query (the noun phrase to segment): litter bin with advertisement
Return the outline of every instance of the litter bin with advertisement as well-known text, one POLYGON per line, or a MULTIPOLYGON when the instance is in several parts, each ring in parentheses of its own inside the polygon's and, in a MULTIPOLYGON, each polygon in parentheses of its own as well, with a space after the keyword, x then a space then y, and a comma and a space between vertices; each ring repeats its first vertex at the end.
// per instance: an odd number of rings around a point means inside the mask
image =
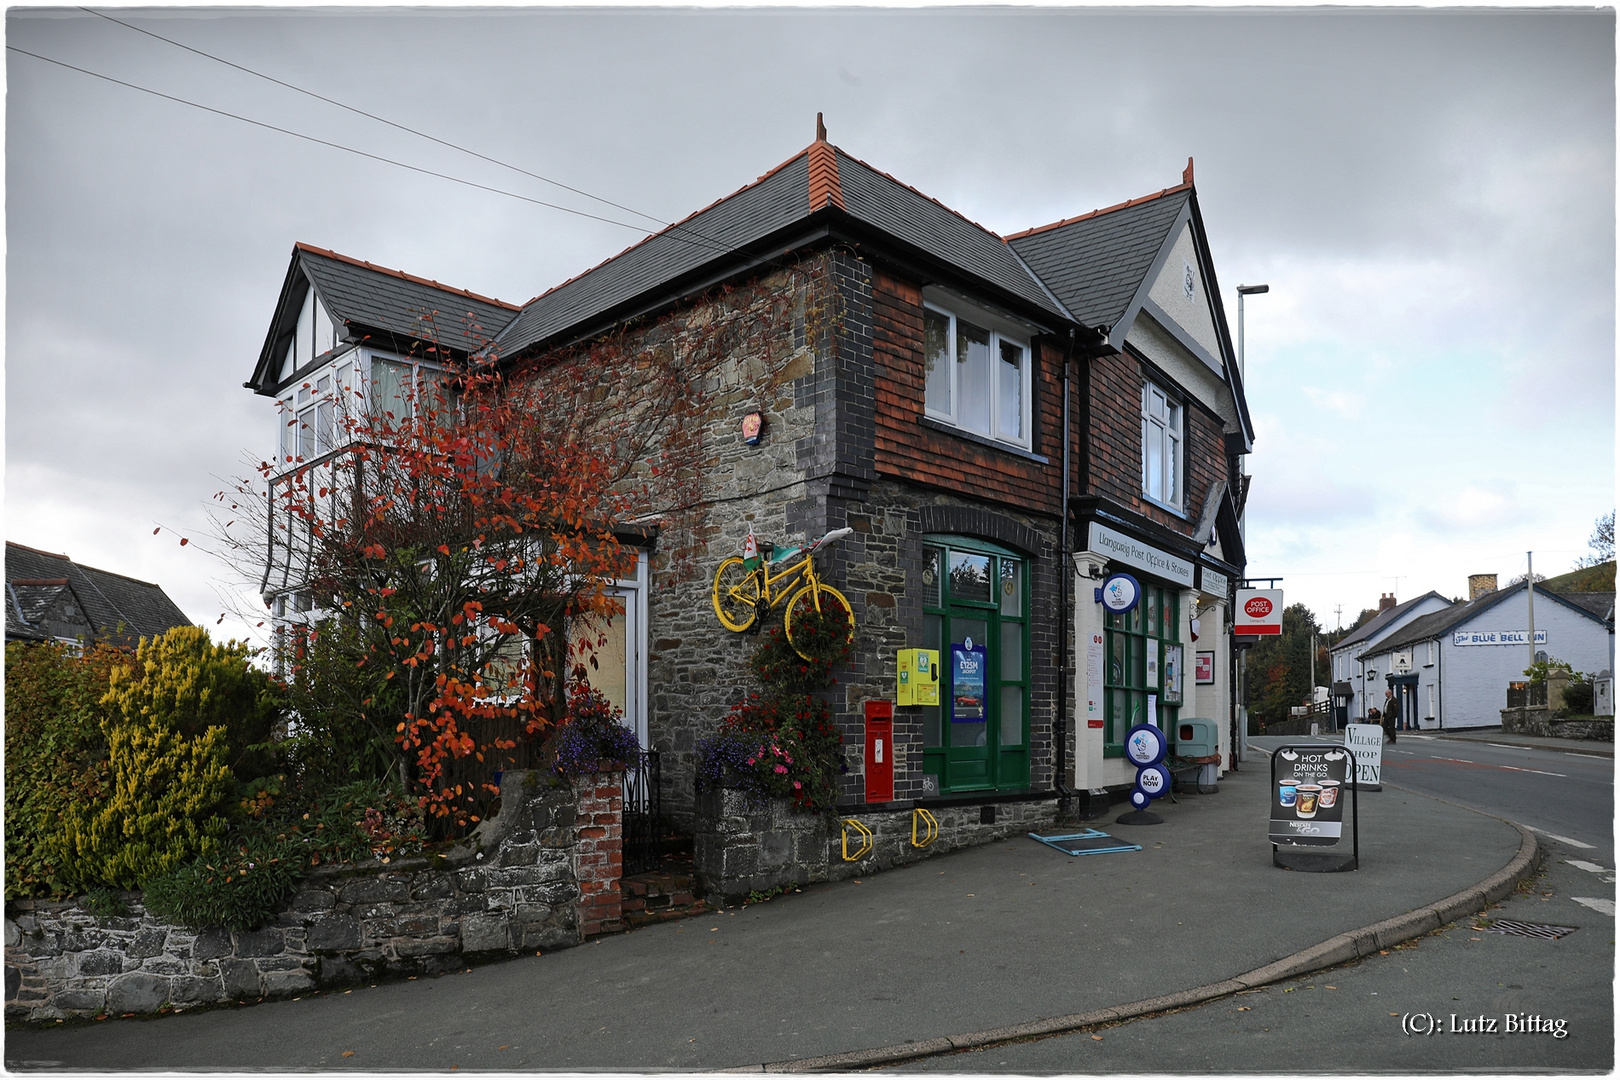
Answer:
POLYGON ((1177 779, 1177 790, 1185 790, 1189 786, 1195 785, 1198 792, 1205 794, 1218 793, 1219 745, 1219 727, 1216 721, 1207 718, 1186 717, 1177 720, 1174 731, 1174 755, 1170 760, 1170 766, 1177 779))

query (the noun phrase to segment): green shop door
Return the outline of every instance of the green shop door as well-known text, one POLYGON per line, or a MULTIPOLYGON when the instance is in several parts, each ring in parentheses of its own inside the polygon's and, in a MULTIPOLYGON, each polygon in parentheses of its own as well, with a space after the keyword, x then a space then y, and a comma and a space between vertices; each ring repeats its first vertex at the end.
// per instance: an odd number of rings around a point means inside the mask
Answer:
POLYGON ((942 671, 940 706, 924 708, 924 771, 938 778, 941 793, 1024 788, 1029 784, 1028 710, 1029 704, 1027 563, 1015 553, 978 541, 928 536, 924 550, 924 647, 939 650, 942 671))

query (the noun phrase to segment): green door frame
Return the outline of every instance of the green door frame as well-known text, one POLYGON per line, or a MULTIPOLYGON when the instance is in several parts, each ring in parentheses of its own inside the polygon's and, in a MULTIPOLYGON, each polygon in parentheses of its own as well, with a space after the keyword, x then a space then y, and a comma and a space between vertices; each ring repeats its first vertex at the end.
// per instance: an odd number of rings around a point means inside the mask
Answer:
POLYGON ((924 611, 925 647, 939 650, 942 673, 940 705, 925 715, 924 771, 939 777, 940 793, 1027 788, 1029 781, 1030 652, 1029 645, 1029 559, 1015 551, 987 542, 957 536, 926 535, 924 546, 941 551, 933 583, 925 581, 924 611), (958 623, 983 622, 986 661, 983 742, 953 747, 952 735, 967 728, 951 723, 956 691, 950 645, 959 638, 958 623), (949 585, 952 555, 987 558, 988 600, 956 596, 949 585))

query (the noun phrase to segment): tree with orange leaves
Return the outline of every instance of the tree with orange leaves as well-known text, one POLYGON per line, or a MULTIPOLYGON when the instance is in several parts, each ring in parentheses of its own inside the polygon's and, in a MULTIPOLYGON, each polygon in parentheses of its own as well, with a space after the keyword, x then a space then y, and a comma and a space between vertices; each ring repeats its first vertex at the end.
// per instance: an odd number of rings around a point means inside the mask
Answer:
POLYGON ((628 554, 609 528, 638 496, 610 460, 586 440, 550 440, 532 410, 545 407, 535 383, 511 387, 492 365, 476 370, 447 371, 393 398, 360 394, 337 418, 340 450, 282 475, 263 467, 284 533, 302 539, 302 575, 320 617, 287 627, 282 646, 286 671, 299 708, 292 741, 321 753, 358 730, 373 757, 447 829, 477 821, 479 804, 494 792, 490 774, 517 761, 559 716, 567 665, 562 631, 568 618, 613 611, 604 586, 624 573, 628 554))

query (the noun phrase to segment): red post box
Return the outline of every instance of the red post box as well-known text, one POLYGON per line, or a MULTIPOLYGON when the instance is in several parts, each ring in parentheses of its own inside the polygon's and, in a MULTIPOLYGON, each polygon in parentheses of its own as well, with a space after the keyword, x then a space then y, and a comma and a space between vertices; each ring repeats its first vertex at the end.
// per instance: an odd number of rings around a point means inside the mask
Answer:
POLYGON ((867 701, 865 706, 866 747, 865 768, 867 802, 888 802, 894 799, 892 722, 893 706, 890 701, 867 701))

